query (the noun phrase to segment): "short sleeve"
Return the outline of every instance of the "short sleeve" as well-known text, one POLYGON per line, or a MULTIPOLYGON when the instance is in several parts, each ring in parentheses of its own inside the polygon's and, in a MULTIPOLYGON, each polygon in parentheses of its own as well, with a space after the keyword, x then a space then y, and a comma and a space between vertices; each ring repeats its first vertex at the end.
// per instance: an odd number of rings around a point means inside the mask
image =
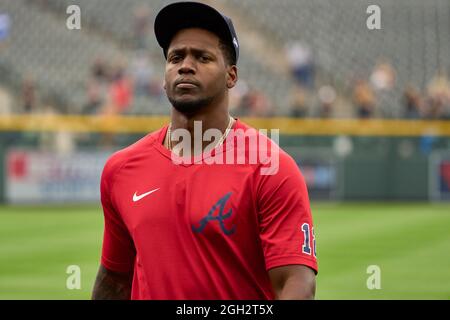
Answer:
POLYGON ((133 241, 121 216, 115 209, 111 195, 112 193, 112 179, 114 174, 117 169, 117 162, 110 159, 105 166, 101 179, 101 200, 104 216, 104 230, 102 251, 101 264, 109 270, 117 272, 129 272, 133 270, 136 253, 133 241))
POLYGON ((279 155, 279 168, 277 173, 273 175, 261 176, 257 191, 257 198, 260 227, 260 236, 267 270, 281 266, 297 264, 305 265, 311 268, 317 273, 318 269, 316 256, 314 231, 307 187, 303 177, 295 161, 282 150, 279 155))

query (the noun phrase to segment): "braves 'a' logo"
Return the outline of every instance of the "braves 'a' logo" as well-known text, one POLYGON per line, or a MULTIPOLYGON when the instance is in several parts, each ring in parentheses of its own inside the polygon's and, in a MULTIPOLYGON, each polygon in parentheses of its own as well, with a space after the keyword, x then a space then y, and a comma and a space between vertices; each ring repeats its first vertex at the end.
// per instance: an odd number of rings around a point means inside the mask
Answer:
POLYGON ((225 215, 224 212, 224 208, 230 197, 232 193, 230 192, 224 196, 215 204, 213 206, 205 217, 201 219, 199 223, 199 227, 192 226, 192 230, 197 233, 202 232, 210 220, 211 221, 217 220, 222 231, 227 235, 231 235, 237 230, 235 225, 230 229, 226 229, 224 222, 225 220, 231 217, 232 213, 232 209, 229 209, 225 215), (216 216, 213 215, 218 207, 218 215, 216 216))

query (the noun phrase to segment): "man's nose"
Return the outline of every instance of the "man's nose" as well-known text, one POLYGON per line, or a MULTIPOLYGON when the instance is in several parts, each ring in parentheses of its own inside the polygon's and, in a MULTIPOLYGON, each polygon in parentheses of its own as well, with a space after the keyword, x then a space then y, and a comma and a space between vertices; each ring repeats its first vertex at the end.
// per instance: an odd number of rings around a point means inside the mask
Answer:
POLYGON ((195 62, 193 58, 189 56, 186 56, 183 60, 179 70, 178 73, 181 74, 186 74, 188 73, 195 74, 196 67, 195 62))

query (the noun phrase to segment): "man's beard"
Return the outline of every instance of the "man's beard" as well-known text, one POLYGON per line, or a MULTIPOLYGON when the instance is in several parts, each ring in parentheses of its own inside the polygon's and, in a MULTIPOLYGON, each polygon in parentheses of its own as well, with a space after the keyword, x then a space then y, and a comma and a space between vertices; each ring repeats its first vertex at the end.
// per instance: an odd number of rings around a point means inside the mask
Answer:
POLYGON ((173 107, 179 112, 183 114, 194 114, 205 108, 211 104, 214 101, 215 97, 213 96, 202 98, 197 98, 199 99, 185 101, 181 99, 177 99, 173 97, 168 96, 168 98, 173 107))

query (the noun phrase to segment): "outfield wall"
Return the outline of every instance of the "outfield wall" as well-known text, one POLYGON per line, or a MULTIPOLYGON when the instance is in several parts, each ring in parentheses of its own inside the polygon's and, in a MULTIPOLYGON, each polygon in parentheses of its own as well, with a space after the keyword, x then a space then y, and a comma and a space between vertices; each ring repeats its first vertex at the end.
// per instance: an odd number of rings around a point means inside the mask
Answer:
MULTIPOLYGON (((393 121, 327 120, 259 119, 243 119, 254 127, 267 129, 280 128, 280 145, 293 156, 302 170, 308 185, 312 199, 339 200, 435 200, 449 198, 450 178, 450 122, 435 121, 393 121)), ((105 134, 114 134, 115 150, 132 143, 150 131, 155 130, 167 122, 168 118, 116 118, 106 121, 97 118, 75 117, 56 117, 41 119, 34 117, 27 121, 22 117, 6 119, 0 117, 0 197, 2 202, 21 202, 5 191, 15 187, 15 194, 20 194, 25 185, 15 185, 11 188, 11 174, 5 160, 15 150, 26 150, 36 159, 40 149, 50 159, 52 152, 47 145, 43 151, 43 142, 50 140, 62 132, 69 132, 76 152, 72 157, 87 158, 86 153, 98 154, 98 162, 105 161, 105 154, 112 153, 114 149, 104 150, 99 153, 99 146, 105 134)), ((77 161, 64 160, 55 163, 55 167, 68 168, 70 172, 85 172, 86 168, 77 168, 77 161)), ((66 188, 78 189, 69 182, 64 181, 66 188)), ((47 194, 46 202, 58 196, 47 194)), ((90 189, 96 183, 90 181, 90 189)), ((87 196, 86 200, 94 201, 87 196)), ((56 190, 56 184, 51 187, 56 190)))
MULTIPOLYGON (((348 137, 344 138, 330 137, 310 137, 306 138, 295 136, 289 136, 281 140, 281 145, 295 145, 299 149, 309 150, 318 147, 331 150, 336 163, 337 179, 337 189, 336 200, 425 200, 429 199, 429 155, 426 150, 422 150, 424 144, 421 138, 389 137, 348 137), (339 150, 340 141, 345 141, 346 147, 341 148, 351 148, 348 154, 339 150), (340 151, 344 153, 339 155, 340 151)), ((429 152, 440 150, 446 143, 445 139, 438 139, 433 142, 433 149, 429 152)))

